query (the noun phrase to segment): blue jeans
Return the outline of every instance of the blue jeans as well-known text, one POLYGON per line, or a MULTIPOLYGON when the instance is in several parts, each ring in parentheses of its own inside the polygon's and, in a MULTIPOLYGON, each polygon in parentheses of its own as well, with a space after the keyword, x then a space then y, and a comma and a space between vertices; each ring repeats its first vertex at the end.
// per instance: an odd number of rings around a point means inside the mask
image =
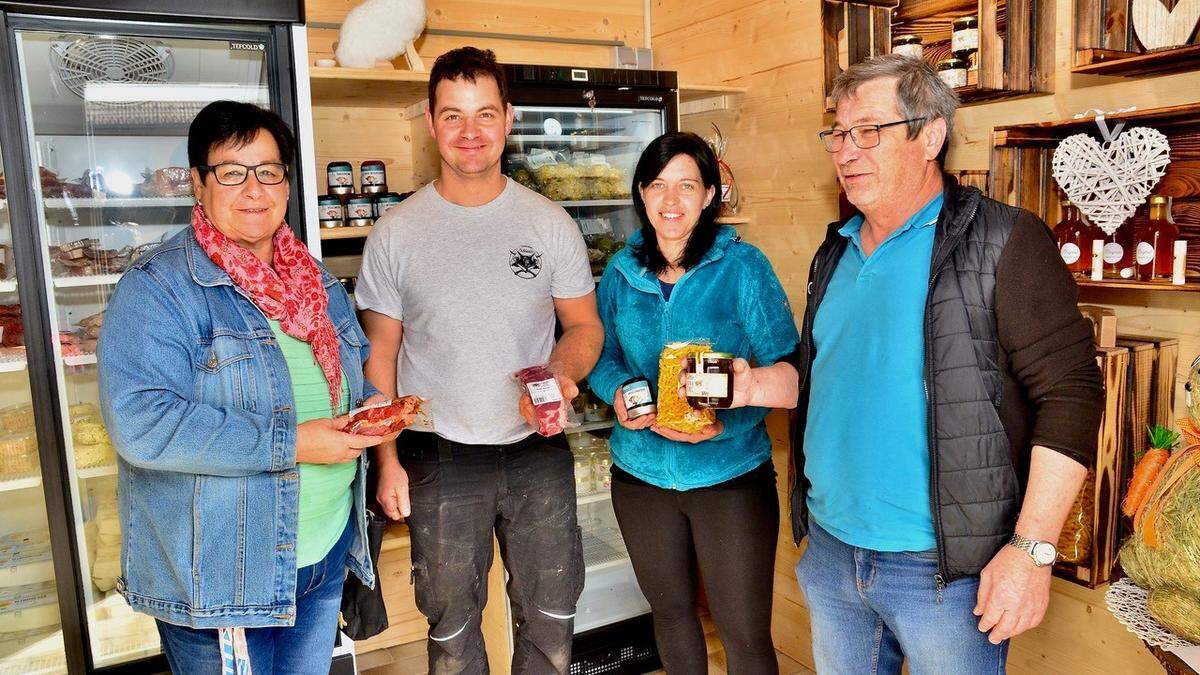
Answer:
MULTIPOLYGON (((328 675, 336 633, 349 547, 354 535, 352 522, 345 529, 338 541, 322 561, 298 570, 296 592, 296 621, 292 627, 248 628, 245 633, 252 671, 263 674, 276 673, 328 675)), ((193 629, 156 620, 162 646, 172 672, 179 675, 220 673, 222 664, 217 629, 193 629)))
POLYGON ((1009 642, 993 646, 977 628, 978 618, 973 615, 979 581, 976 577, 957 580, 943 588, 939 599, 936 587, 937 562, 936 551, 912 552, 880 552, 850 546, 835 538, 810 519, 808 547, 795 569, 810 615, 815 668, 821 674, 899 673, 906 657, 911 674, 1003 675, 1009 642))

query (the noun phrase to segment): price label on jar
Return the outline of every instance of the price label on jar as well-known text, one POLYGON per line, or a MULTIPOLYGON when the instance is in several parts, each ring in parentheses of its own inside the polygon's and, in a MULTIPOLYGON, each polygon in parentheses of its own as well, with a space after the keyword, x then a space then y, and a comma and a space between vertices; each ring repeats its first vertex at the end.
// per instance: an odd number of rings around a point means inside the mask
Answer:
POLYGON ((1081 251, 1078 245, 1071 243, 1065 243, 1060 250, 1063 261, 1068 265, 1076 263, 1081 258, 1081 251))
POLYGON ((724 398, 728 396, 729 376, 723 373, 687 373, 685 389, 687 397, 724 398))
POLYGON ((555 378, 541 381, 529 383, 525 386, 530 395, 533 405, 537 406, 549 403, 559 402, 563 400, 563 396, 555 378))
POLYGON ((1115 264, 1121 261, 1124 256, 1124 250, 1121 244, 1114 242, 1109 242, 1104 245, 1103 252, 1103 258, 1105 263, 1110 264, 1115 264))
POLYGON ((1135 252, 1137 264, 1142 265, 1149 265, 1154 261, 1155 255, 1155 249, 1153 245, 1147 242, 1140 242, 1137 246, 1135 252))

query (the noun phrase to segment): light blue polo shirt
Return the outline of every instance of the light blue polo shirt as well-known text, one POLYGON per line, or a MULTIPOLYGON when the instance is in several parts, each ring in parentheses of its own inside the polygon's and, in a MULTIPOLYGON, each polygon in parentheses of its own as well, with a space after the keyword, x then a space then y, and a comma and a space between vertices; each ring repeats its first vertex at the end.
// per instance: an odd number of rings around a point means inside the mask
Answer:
POLYGON ((863 252, 860 236, 863 218, 855 215, 838 232, 849 240, 814 320, 815 353, 804 443, 806 476, 811 485, 807 506, 820 526, 848 545, 879 551, 922 551, 936 547, 930 499, 930 463, 924 371, 924 318, 934 237, 943 199, 940 193, 896 230, 867 258, 863 252))

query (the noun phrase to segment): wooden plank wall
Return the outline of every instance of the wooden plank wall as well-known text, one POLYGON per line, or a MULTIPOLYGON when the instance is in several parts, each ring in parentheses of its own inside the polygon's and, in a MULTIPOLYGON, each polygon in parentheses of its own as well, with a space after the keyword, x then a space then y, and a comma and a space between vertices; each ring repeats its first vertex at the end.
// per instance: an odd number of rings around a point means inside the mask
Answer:
MULTIPOLYGON (((518 39, 481 38, 454 36, 425 35, 416 43, 427 69, 440 54, 466 44, 494 50, 500 60, 506 62, 608 67, 612 63, 612 47, 519 39, 523 36, 560 38, 566 40, 597 40, 620 41, 632 46, 644 46, 644 0, 615 0, 601 4, 578 0, 547 2, 543 0, 427 0, 427 29, 467 31, 508 35, 518 39)), ((422 119, 413 125, 404 119, 404 110, 380 108, 336 106, 315 99, 313 111, 318 180, 323 181, 326 163, 337 160, 351 161, 357 167, 364 159, 380 159, 386 164, 389 188, 400 193, 421 187, 421 158, 413 162, 413 138, 425 134, 422 119)), ((331 58, 340 30, 321 26, 340 25, 348 12, 361 0, 309 0, 306 4, 310 65, 320 58, 331 58)), ((394 60, 403 69, 404 57, 394 60)))
MULTIPOLYGON (((657 68, 679 70, 681 80, 720 83, 747 87, 735 110, 717 120, 730 143, 727 158, 737 178, 749 224, 738 227, 744 237, 768 254, 788 293, 798 317, 803 309, 808 265, 837 209, 836 178, 815 133, 830 120, 823 114, 820 26, 821 0, 652 0, 651 33, 657 68)), ((959 112, 948 167, 957 170, 988 170, 992 126, 1063 118, 1095 106, 1110 109, 1131 105, 1147 108, 1200 100, 1200 73, 1133 79, 1076 76, 1069 73, 1072 0, 1057 0, 1055 95, 969 107, 959 112)), ((1009 673, 1151 673, 1162 671, 1137 639, 1112 618, 1104 607, 1103 591, 1093 591, 1056 579, 1050 610, 1042 626, 1013 642, 1009 664, 1009 673)), ((1154 296, 1132 293, 1083 297, 1088 302, 1119 302, 1122 329, 1177 336, 1181 339, 1180 363, 1189 364, 1200 348, 1200 308, 1189 294, 1170 293, 1154 296)), ((785 518, 776 566, 774 636, 776 647, 804 665, 813 666, 807 616, 792 570, 800 552, 793 546, 785 518)), ((786 515, 786 443, 777 415, 772 424, 783 509, 786 515)), ((683 127, 708 135, 712 115, 685 118, 683 127)))

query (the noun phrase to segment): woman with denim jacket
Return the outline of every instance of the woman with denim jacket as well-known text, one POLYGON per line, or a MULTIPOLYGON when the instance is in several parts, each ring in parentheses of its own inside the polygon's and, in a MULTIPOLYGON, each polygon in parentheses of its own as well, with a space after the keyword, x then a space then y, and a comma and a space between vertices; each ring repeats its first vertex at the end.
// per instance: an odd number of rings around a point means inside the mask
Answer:
POLYGON ((704 635, 694 608, 697 582, 694 562, 699 564, 712 614, 727 655, 730 673, 776 673, 777 667, 770 632, 772 583, 779 514, 770 442, 765 429, 766 407, 747 407, 719 411, 716 424, 692 435, 657 426, 653 413, 630 419, 619 391, 623 384, 639 377, 657 383, 660 351, 669 342, 706 339, 718 351, 735 353, 735 397, 740 405, 747 404, 749 358, 766 367, 792 352, 799 339, 786 296, 765 255, 740 239, 732 228, 716 224, 720 179, 717 160, 705 142, 693 133, 669 133, 648 145, 634 170, 634 205, 643 225, 609 264, 599 285, 599 309, 606 333, 602 356, 588 379, 591 390, 615 405, 618 422, 611 439, 613 505, 641 589, 651 605, 658 647, 667 672, 702 673, 708 668, 704 635))
POLYGON ((155 617, 166 657, 175 673, 261 672, 328 673, 346 568, 372 587, 375 581, 365 542, 365 448, 385 439, 345 433, 350 404, 380 398, 361 373, 369 349, 344 288, 314 259, 285 223, 294 139, 279 116, 249 104, 221 101, 206 106, 189 127, 188 152, 196 203, 191 225, 130 266, 109 303, 98 347, 102 412, 118 452, 118 497, 124 543, 118 588, 134 609, 155 617))

